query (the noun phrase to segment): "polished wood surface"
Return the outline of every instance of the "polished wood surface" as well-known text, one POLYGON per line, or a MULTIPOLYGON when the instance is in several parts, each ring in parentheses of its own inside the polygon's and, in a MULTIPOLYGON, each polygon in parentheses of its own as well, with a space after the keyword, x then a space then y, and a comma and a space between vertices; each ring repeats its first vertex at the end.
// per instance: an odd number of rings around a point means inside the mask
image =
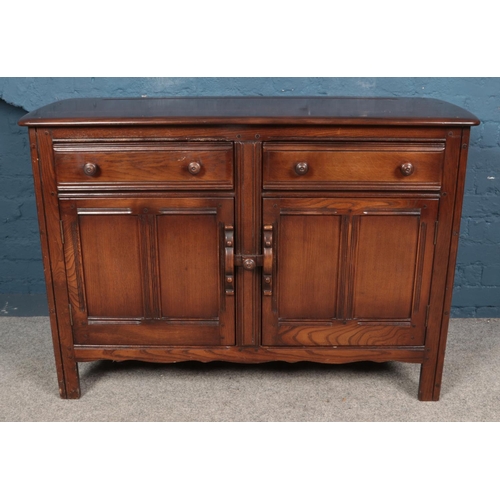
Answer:
POLYGON ((296 214, 283 214, 277 226, 279 236, 276 241, 277 251, 277 259, 279 263, 279 276, 276 280, 276 300, 280 318, 284 321, 291 318, 298 319, 324 320, 336 317, 337 287, 340 263, 339 258, 339 249, 341 220, 340 216, 331 214, 317 215, 304 215, 299 210, 296 214))
POLYGON ((263 144, 264 189, 287 189, 296 190, 299 186, 303 189, 348 189, 359 190, 361 185, 364 189, 386 189, 439 190, 441 184, 444 144, 422 144, 352 143, 345 142, 338 144, 283 144, 277 143, 263 144), (408 174, 404 173, 401 167, 411 165, 408 174), (301 171, 297 172, 297 165, 301 166, 301 171))
POLYGON ((277 284, 272 297, 263 297, 263 345, 420 345, 424 342, 426 318, 432 268, 438 203, 436 199, 419 199, 371 198, 363 199, 335 198, 271 198, 264 200, 264 223, 273 225, 276 229, 277 266, 274 280, 277 284))
POLYGON ((86 304, 89 317, 102 318, 139 318, 143 316, 142 278, 142 271, 140 261, 141 242, 138 217, 124 213, 123 215, 80 215, 78 229, 75 224, 72 229, 74 232, 79 231, 79 235, 71 234, 74 238, 79 237, 80 242, 81 260, 80 264, 84 271, 83 276, 85 287, 86 304))
POLYGON ((212 144, 166 143, 143 144, 89 143, 81 144, 65 143, 55 147, 54 156, 58 189, 72 191, 76 189, 87 190, 91 188, 88 184, 95 183, 100 190, 119 190, 143 184, 149 189, 160 188, 183 189, 231 189, 233 185, 233 147, 230 143, 212 144))
POLYGON ((277 347, 244 348, 235 346, 231 347, 218 348, 182 347, 184 348, 147 346, 139 348, 132 346, 115 346, 103 348, 96 346, 75 345, 76 359, 80 361, 91 361, 106 359, 117 361, 134 360, 153 362, 168 362, 191 361, 210 362, 215 359, 228 362, 257 364, 273 361, 283 361, 291 363, 300 362, 305 360, 329 364, 339 364, 363 361, 384 362, 389 360, 413 363, 422 363, 425 358, 425 347, 405 348, 359 348, 355 349, 338 347, 329 349, 296 347, 289 347, 285 349, 277 347))
POLYGON ((47 126, 91 124, 110 125, 131 124, 152 125, 171 124, 231 124, 235 123, 274 124, 289 124, 293 123, 350 125, 355 124, 388 125, 476 125, 480 122, 474 115, 455 105, 435 99, 418 98, 292 97, 182 97, 178 98, 134 98, 115 99, 101 98, 69 99, 50 104, 28 114, 19 122, 23 125, 47 126))
POLYGON ((129 196, 125 198, 61 200, 67 282, 71 309, 72 330, 76 343, 105 344, 207 345, 234 344, 234 298, 222 293, 225 269, 220 257, 221 251, 222 225, 234 224, 233 199, 179 198, 145 198, 129 196))
POLYGON ((369 320, 389 320, 400 319, 404 321, 410 318, 412 310, 412 301, 414 294, 419 302, 421 297, 415 293, 414 284, 419 285, 423 270, 417 268, 417 264, 420 260, 418 253, 419 233, 421 229, 426 233, 427 226, 424 221, 420 226, 420 210, 412 214, 396 213, 379 215, 375 214, 357 218, 357 226, 353 229, 357 245, 355 261, 353 265, 355 269, 353 287, 354 292, 352 312, 354 318, 369 320))
POLYGON ((465 174, 469 127, 478 123, 477 117, 455 106, 431 99, 313 98, 184 98, 180 99, 87 99, 62 101, 28 114, 20 123, 30 126, 32 157, 57 371, 61 398, 79 398, 78 362, 102 359, 172 362, 187 360, 259 363, 270 361, 340 363, 368 360, 421 363, 420 400, 439 399, 465 174))

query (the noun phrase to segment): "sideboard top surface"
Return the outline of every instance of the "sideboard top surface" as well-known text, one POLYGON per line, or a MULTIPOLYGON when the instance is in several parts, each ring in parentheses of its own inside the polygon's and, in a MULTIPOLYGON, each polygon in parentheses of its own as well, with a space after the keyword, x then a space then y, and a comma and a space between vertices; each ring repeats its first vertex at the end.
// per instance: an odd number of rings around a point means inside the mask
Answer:
POLYGON ((322 97, 177 97, 173 98, 84 98, 62 100, 37 109, 22 117, 18 124, 28 126, 66 126, 169 125, 216 124, 265 125, 347 125, 420 126, 471 126, 479 124, 478 118, 460 107, 437 99, 420 98, 322 97))

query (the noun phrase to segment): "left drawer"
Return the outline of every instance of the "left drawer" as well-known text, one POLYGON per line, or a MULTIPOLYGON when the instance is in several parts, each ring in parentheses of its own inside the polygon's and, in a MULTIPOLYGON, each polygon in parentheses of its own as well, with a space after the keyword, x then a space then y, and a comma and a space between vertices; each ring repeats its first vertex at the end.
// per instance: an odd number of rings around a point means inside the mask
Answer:
POLYGON ((142 190, 173 189, 207 190, 212 189, 232 189, 234 176, 233 169, 233 144, 229 142, 196 143, 182 142, 155 142, 147 144, 142 142, 78 143, 54 143, 54 156, 57 183, 59 191, 92 190, 96 189, 110 191, 126 189, 142 190))

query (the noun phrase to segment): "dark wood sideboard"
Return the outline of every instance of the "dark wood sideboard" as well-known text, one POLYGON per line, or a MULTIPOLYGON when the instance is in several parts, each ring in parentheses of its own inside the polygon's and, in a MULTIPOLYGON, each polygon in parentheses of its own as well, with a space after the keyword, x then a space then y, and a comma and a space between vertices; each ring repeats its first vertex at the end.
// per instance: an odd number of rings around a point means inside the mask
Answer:
POLYGON ((19 124, 28 126, 51 324, 60 394, 64 398, 80 397, 78 363, 102 359, 164 362, 221 360, 242 363, 315 361, 329 363, 400 361, 421 364, 419 400, 439 400, 456 258, 470 129, 480 121, 469 112, 443 101, 419 98, 223 97, 211 98, 67 99, 24 115, 19 124))

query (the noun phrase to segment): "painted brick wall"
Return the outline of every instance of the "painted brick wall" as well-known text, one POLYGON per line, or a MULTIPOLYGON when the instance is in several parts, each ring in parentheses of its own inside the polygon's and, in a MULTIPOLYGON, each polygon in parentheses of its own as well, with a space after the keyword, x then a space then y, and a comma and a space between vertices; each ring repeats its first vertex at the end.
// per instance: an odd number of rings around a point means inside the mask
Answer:
POLYGON ((26 111, 0 101, 0 293, 44 293, 45 289, 41 256, 35 200, 28 141, 26 129, 17 125, 19 119, 26 111))
POLYGON ((445 100, 466 108, 481 119, 481 125, 472 129, 465 197, 452 314, 459 317, 500 317, 500 79, 496 78, 0 78, 0 293, 43 293, 44 287, 26 130, 16 126, 17 119, 25 112, 56 100, 74 97, 116 97, 210 95, 304 95, 405 96, 432 97, 445 100))

